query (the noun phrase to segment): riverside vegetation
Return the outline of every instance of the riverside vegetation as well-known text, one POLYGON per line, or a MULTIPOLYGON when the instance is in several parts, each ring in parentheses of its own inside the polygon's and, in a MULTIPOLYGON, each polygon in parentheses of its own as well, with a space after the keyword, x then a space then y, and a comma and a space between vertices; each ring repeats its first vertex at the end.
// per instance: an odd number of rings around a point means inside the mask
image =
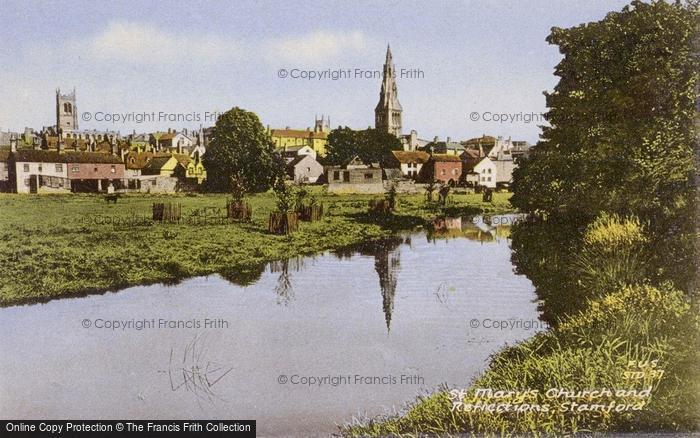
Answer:
POLYGON ((320 187, 310 187, 310 191, 325 208, 324 218, 320 221, 300 224, 300 230, 289 236, 275 236, 266 232, 269 215, 276 207, 276 200, 272 192, 251 195, 246 200, 252 208, 251 222, 227 222, 225 209, 230 196, 222 194, 200 195, 125 195, 115 204, 106 203, 102 197, 93 195, 22 195, 0 194, 0 305, 9 305, 159 282, 172 282, 189 277, 217 273, 234 282, 245 284, 258 278, 265 262, 340 248, 353 244, 394 235, 396 231, 421 226, 434 217, 442 215, 465 215, 514 211, 508 200, 511 194, 499 193, 492 203, 482 203, 479 194, 454 194, 446 207, 425 203, 425 195, 402 195, 400 208, 392 214, 377 216, 367 214, 369 199, 378 199, 382 195, 326 195, 320 187), (154 223, 150 220, 152 202, 173 202, 181 204, 182 217, 179 224, 154 223))
MULTIPOLYGON (((526 275, 535 285, 543 318, 552 328, 521 343, 504 349, 492 357, 488 369, 455 398, 447 389, 419 399, 396 416, 357 420, 342 429, 347 436, 371 436, 469 433, 491 435, 526 434, 567 435, 578 432, 636 432, 697 431, 700 424, 700 373, 697 260, 697 228, 694 147, 698 134, 694 127, 699 70, 697 52, 699 12, 697 2, 634 1, 620 12, 609 13, 603 20, 567 29, 554 28, 547 41, 558 46, 563 56, 554 73, 561 78, 553 93, 547 93, 548 123, 530 156, 514 172, 512 205, 537 220, 517 224, 512 231, 512 258, 518 272, 526 275), (641 410, 582 412, 562 411, 555 400, 548 412, 500 413, 461 410, 454 403, 513 401, 478 398, 477 388, 507 391, 538 391, 531 403, 544 404, 541 395, 553 387, 571 391, 651 388, 641 410)), ((592 400, 586 402, 608 404, 610 399, 592 400)))

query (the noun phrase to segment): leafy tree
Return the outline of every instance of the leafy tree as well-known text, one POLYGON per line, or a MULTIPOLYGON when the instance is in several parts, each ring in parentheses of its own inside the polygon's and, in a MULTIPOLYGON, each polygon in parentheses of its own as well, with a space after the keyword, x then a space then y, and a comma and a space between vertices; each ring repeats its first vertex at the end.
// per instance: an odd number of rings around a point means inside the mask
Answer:
POLYGON ((358 131, 345 127, 332 130, 328 138, 328 144, 326 148, 327 154, 326 159, 329 164, 336 165, 341 165, 345 164, 357 155, 364 163, 379 163, 383 167, 391 167, 395 166, 395 160, 391 151, 398 150, 402 150, 401 142, 397 137, 390 133, 380 130, 372 128, 358 131))
POLYGON ((285 171, 282 164, 276 157, 273 144, 256 114, 239 108, 235 107, 219 117, 214 128, 212 140, 203 159, 204 164, 207 170, 207 181, 209 190, 223 192, 232 190, 231 181, 235 180, 239 191, 242 187, 246 192, 259 192, 268 190, 272 185, 277 175, 285 171))
POLYGON ((646 3, 636 0, 619 12, 609 13, 603 20, 566 29, 553 28, 547 42, 558 45, 563 56, 554 73, 561 78, 552 93, 546 93, 549 127, 543 127, 542 139, 533 149, 532 155, 514 173, 512 203, 522 211, 547 215, 578 215, 584 225, 603 211, 624 215, 635 215, 650 224, 649 232, 657 238, 650 245, 659 245, 656 254, 677 260, 670 268, 659 260, 657 274, 683 282, 693 261, 689 244, 694 206, 693 157, 695 103, 698 66, 692 44, 699 16, 697 5, 657 1, 646 3))

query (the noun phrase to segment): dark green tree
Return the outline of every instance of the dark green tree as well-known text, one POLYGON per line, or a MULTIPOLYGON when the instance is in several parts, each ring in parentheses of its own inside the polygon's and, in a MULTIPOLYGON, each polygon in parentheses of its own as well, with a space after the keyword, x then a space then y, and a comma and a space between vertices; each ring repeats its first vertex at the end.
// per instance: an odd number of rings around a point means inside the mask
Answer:
POLYGON ((283 171, 282 164, 276 158, 274 151, 274 145, 256 114, 237 107, 235 107, 219 117, 214 128, 213 137, 203 158, 203 162, 207 170, 207 186, 210 191, 227 192, 231 190, 231 181, 235 180, 238 188, 250 192, 260 192, 268 190, 272 185, 277 175, 283 171))
POLYGON ((512 204, 525 212, 552 215, 580 216, 582 226, 603 211, 625 215, 633 214, 648 222, 659 256, 675 260, 675 269, 659 259, 657 275, 684 283, 692 253, 688 245, 694 205, 693 156, 695 101, 695 86, 698 79, 698 65, 692 44, 698 18, 697 5, 659 1, 648 3, 635 0, 619 12, 609 13, 603 20, 566 29, 553 28, 547 42, 558 45, 563 58, 554 71, 560 80, 552 93, 546 93, 549 127, 543 127, 542 139, 533 149, 533 153, 514 173, 512 204))
POLYGON ((341 165, 345 164, 357 155, 364 163, 378 163, 383 167, 393 167, 397 166, 392 151, 397 150, 402 150, 401 142, 397 137, 390 133, 372 128, 358 131, 345 127, 332 130, 328 138, 327 153, 326 160, 328 164, 335 165, 341 165))

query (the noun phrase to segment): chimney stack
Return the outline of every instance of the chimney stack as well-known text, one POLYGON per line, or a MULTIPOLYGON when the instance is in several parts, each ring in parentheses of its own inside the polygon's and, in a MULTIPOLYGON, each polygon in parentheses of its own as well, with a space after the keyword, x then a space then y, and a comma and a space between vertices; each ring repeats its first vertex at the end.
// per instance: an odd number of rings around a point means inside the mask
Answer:
POLYGON ((17 139, 16 134, 12 133, 10 138, 11 152, 16 152, 17 150, 17 139))

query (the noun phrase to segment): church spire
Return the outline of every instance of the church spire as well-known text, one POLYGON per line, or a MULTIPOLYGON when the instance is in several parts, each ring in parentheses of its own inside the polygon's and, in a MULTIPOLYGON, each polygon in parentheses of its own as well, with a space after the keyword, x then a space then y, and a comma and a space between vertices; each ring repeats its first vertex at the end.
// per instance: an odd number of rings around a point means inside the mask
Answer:
POLYGON ((388 43, 385 61, 383 68, 383 75, 379 101, 375 109, 375 128, 387 131, 399 137, 402 131, 401 122, 401 118, 402 108, 398 100, 397 90, 393 60, 390 45, 388 43))

